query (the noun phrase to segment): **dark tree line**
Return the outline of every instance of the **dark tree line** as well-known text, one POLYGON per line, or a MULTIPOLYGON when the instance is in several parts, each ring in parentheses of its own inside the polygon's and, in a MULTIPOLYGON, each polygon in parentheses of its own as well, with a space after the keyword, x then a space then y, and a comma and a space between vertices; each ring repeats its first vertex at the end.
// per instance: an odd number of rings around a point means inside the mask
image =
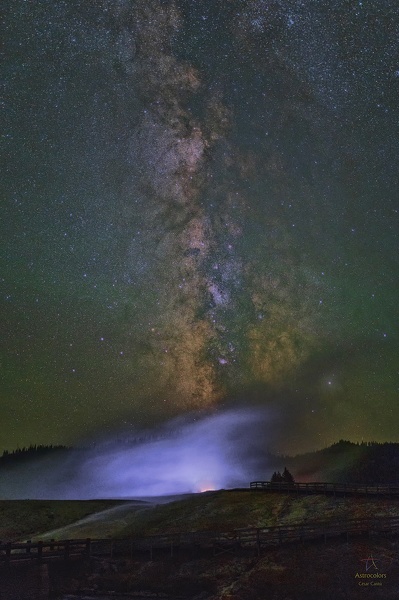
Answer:
POLYGON ((299 480, 304 479, 308 481, 313 480, 342 483, 379 484, 390 483, 399 484, 399 444, 392 442, 365 442, 355 443, 345 440, 340 441, 319 451, 312 452, 294 457, 283 457, 285 464, 294 472, 299 480))
POLYGON ((9 465, 16 464, 45 456, 50 454, 68 451, 68 447, 61 445, 31 445, 28 447, 18 448, 12 451, 4 450, 2 455, 0 457, 0 465, 9 465))

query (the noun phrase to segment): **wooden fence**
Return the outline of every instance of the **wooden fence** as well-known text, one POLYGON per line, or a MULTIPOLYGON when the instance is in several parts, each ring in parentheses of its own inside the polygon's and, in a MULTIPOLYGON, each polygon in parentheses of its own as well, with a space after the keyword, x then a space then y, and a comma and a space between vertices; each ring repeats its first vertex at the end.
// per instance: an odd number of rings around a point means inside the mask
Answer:
POLYGON ((55 559, 61 559, 66 560, 90 554, 91 539, 74 539, 58 541, 57 540, 32 542, 32 541, 14 543, 10 542, 2 543, 0 540, 0 564, 5 563, 36 560, 40 562, 55 559))
POLYGON ((277 491, 291 493, 301 493, 310 494, 315 493, 319 494, 346 495, 365 495, 393 497, 399 497, 399 485, 393 484, 385 484, 369 485, 365 484, 327 483, 321 482, 299 483, 273 482, 267 481, 254 481, 250 483, 250 488, 253 489, 268 491, 277 491))
POLYGON ((224 552, 235 552, 241 549, 253 549, 259 554, 262 548, 268 548, 286 543, 315 541, 320 540, 325 542, 329 539, 343 537, 347 542, 350 537, 361 535, 399 535, 399 516, 363 519, 348 519, 339 521, 306 523, 295 525, 274 526, 259 528, 246 528, 236 529, 229 532, 216 532, 208 531, 158 535, 126 540, 98 539, 77 539, 57 541, 14 543, 0 543, 0 563, 8 564, 23 561, 37 561, 66 560, 85 557, 113 558, 120 557, 135 557, 146 560, 152 560, 158 555, 168 554, 172 556, 182 550, 208 550, 216 554, 224 552))

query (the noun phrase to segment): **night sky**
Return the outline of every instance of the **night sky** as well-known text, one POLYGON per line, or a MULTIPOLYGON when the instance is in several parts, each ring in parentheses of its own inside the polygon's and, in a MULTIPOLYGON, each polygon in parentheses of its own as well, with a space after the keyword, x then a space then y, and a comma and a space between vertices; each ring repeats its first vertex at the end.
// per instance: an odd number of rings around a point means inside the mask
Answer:
POLYGON ((1 360, 0 449, 36 444, 75 444, 99 431, 107 434, 158 424, 181 414, 192 420, 234 407, 266 406, 273 423, 269 446, 275 451, 295 453, 326 446, 341 438, 353 440, 399 441, 398 302, 399 8, 396 0, 101 0, 5 0, 4 106, 1 231, 1 360))

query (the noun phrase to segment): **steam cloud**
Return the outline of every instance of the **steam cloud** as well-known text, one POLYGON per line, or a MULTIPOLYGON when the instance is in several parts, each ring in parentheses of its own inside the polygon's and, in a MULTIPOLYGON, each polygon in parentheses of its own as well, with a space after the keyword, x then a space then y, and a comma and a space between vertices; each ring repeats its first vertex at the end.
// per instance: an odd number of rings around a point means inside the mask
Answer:
POLYGON ((267 476, 269 468, 267 462, 268 429, 270 425, 270 414, 263 409, 253 408, 226 411, 189 421, 187 417, 169 423, 158 430, 142 432, 140 439, 126 440, 122 443, 104 439, 95 449, 76 452, 61 460, 53 457, 39 461, 32 466, 17 469, 2 480, 0 491, 1 498, 85 499, 90 498, 127 498, 181 494, 222 488, 247 487, 250 480, 267 476))

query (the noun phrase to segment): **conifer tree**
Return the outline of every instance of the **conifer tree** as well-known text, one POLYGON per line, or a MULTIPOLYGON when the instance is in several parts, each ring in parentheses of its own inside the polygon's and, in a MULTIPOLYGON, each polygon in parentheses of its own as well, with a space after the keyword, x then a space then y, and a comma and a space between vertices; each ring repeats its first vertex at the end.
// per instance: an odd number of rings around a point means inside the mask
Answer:
POLYGON ((282 481, 284 481, 286 483, 294 483, 294 479, 292 475, 285 466, 282 476, 282 481))

